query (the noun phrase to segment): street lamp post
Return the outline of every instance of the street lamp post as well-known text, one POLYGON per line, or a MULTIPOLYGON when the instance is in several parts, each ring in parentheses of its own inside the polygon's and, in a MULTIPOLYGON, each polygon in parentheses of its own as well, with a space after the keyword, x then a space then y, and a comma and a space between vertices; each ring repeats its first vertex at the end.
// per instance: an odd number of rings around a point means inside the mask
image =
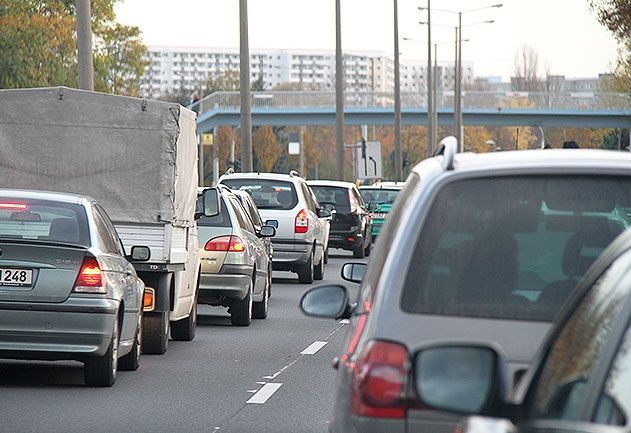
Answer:
POLYGON ((395 167, 395 181, 401 181, 403 177, 402 170, 402 158, 401 135, 401 112, 400 89, 400 75, 399 52, 398 19, 398 5, 397 0, 394 0, 394 82, 395 126, 395 153, 394 157, 395 167))

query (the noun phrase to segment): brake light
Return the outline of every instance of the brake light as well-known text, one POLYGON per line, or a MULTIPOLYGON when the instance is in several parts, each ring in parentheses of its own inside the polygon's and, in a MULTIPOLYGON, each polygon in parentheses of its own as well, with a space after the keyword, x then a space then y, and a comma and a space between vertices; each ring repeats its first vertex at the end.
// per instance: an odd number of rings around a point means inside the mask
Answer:
POLYGON ((401 344, 387 341, 373 340, 366 345, 361 352, 353 369, 352 390, 352 410, 354 414, 366 417, 393 418, 404 418, 406 413, 407 405, 404 394, 406 385, 409 367, 408 354, 406 347, 401 344))
POLYGON ((211 239, 205 244, 204 249, 206 251, 213 251, 236 252, 245 252, 245 246, 241 238, 237 236, 233 235, 228 235, 226 236, 221 236, 211 239))
POLYGON ((105 294, 107 290, 100 266, 96 258, 92 256, 85 256, 80 270, 74 285, 73 292, 80 293, 105 294))
POLYGON ((307 233, 309 226, 309 221, 307 211, 303 208, 297 215, 295 219, 295 233, 307 233))
POLYGON ((27 203, 23 202, 0 202, 0 209, 7 210, 24 211, 28 210, 29 207, 27 203))
POLYGON ((149 287, 145 287, 145 289, 143 299, 143 311, 146 312, 150 312, 154 310, 155 308, 155 291, 153 288, 149 287))

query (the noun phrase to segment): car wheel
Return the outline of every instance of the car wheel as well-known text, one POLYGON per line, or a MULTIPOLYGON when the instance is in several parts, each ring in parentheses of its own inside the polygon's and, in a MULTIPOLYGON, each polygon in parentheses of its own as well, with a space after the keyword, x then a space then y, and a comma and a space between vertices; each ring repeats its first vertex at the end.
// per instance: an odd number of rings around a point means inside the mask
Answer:
POLYGON ((135 333, 133 346, 131 351, 126 355, 120 358, 118 362, 118 370, 125 371, 134 371, 139 368, 140 358, 142 343, 142 314, 140 314, 137 326, 135 333))
POLYGON ((273 279, 272 274, 272 270, 273 272, 271 261, 270 262, 268 272, 268 297, 271 298, 272 281, 273 279))
POLYGON ((317 267, 314 268, 314 279, 317 280, 323 280, 324 278, 324 267, 325 269, 324 262, 324 256, 322 256, 320 261, 317 267))
POLYGON ((252 319, 266 319, 268 314, 268 310, 269 290, 270 287, 269 282, 269 278, 266 278, 266 286, 263 293, 263 300, 259 302, 253 302, 252 311, 252 319))
POLYGON ((112 337, 106 353, 100 357, 91 357, 86 359, 84 367, 84 380, 86 385, 98 387, 111 387, 115 382, 117 374, 119 334, 118 312, 116 316, 112 337))
POLYGON ((144 315, 142 322, 143 326, 142 335, 143 333, 142 348, 142 352, 145 354, 163 354, 167 351, 169 334, 169 311, 166 312, 148 313, 144 315))
POLYGON ((307 263, 301 266, 298 270, 298 280, 300 284, 312 284, 314 280, 314 253, 313 250, 307 263))
POLYGON ((364 258, 365 254, 365 250, 363 244, 360 244, 360 245, 353 249, 353 258, 360 258, 358 259, 364 258))
POLYGON ((195 299, 190 312, 189 316, 185 318, 171 323, 171 336, 173 340, 178 341, 191 341, 194 339, 195 335, 197 319, 197 299, 195 299))
POLYGON ((329 250, 328 245, 324 253, 324 263, 327 264, 328 264, 329 260, 329 250))
POLYGON ((230 307, 231 321, 232 326, 249 326, 251 323, 253 306, 252 297, 252 287, 250 287, 247 294, 244 299, 240 300, 235 300, 230 307))

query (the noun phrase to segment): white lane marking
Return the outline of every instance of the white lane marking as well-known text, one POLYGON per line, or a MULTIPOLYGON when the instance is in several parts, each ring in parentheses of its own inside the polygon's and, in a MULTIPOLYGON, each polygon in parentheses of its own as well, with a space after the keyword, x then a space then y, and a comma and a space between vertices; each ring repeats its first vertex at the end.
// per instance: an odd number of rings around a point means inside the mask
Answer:
POLYGON ((282 385, 282 383, 267 383, 255 394, 245 403, 258 404, 264 404, 282 385))
POLYGON ((325 341, 316 341, 310 345, 305 349, 301 352, 301 355, 312 355, 318 352, 324 346, 329 343, 325 341))
POLYGON ((264 385, 268 382, 258 382, 258 381, 254 383, 261 385, 264 385))
POLYGON ((248 390, 245 392, 251 393, 255 393, 259 391, 255 389, 256 390, 248 390))
POLYGON ((348 319, 343 319, 338 322, 341 324, 350 324, 350 320, 348 319))
POLYGON ((271 375, 267 376, 263 376, 263 378, 271 380, 275 379, 278 375, 279 375, 285 370, 297 362, 301 358, 297 358, 289 364, 282 368, 277 372, 271 375))

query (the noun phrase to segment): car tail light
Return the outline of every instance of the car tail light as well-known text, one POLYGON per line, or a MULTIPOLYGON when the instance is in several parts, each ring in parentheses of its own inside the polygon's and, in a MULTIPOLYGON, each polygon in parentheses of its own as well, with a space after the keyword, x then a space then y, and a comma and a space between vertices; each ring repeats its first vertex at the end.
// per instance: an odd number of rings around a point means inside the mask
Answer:
POLYGON ((237 252, 245 252, 245 246, 241 238, 237 236, 233 235, 228 235, 226 236, 221 236, 211 239, 205 244, 204 249, 206 251, 214 251, 237 252))
POLYGON ((367 417, 392 418, 404 418, 407 407, 405 396, 405 390, 409 368, 408 353, 406 347, 398 343, 386 341, 374 340, 367 343, 359 355, 353 368, 352 393, 352 410, 355 415, 367 417))
POLYGON ((80 270, 74 285, 73 292, 80 293, 84 293, 103 294, 107 293, 107 289, 103 275, 98 262, 96 258, 92 256, 85 256, 80 270))
POLYGON ((295 219, 295 233, 307 233, 309 226, 309 221, 307 211, 303 208, 297 215, 295 219))
POLYGON ((149 287, 145 287, 143 299, 143 311, 146 312, 150 312, 154 310, 155 308, 155 291, 153 288, 149 287))
POLYGON ((356 213, 357 211, 357 202, 352 190, 349 189, 348 192, 350 205, 350 209, 351 213, 356 213))
POLYGON ((0 209, 7 210, 22 211, 26 211, 30 208, 26 202, 0 202, 0 209))

